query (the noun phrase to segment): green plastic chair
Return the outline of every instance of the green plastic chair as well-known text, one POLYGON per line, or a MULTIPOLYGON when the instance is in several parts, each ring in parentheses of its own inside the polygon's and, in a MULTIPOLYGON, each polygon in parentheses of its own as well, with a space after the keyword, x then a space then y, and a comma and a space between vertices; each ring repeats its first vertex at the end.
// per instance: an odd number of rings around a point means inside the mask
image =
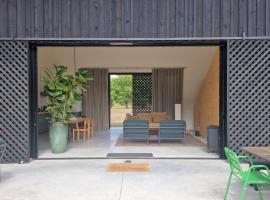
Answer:
POLYGON ((231 183, 231 180, 233 175, 237 177, 242 182, 243 186, 241 191, 240 200, 244 200, 246 191, 248 185, 254 185, 258 188, 259 196, 260 200, 263 200, 263 197, 260 188, 261 185, 270 185, 270 175, 268 167, 264 165, 253 165, 252 159, 248 156, 239 156, 234 152, 228 148, 225 148, 225 153, 229 163, 230 167, 230 174, 225 195, 223 200, 227 200, 227 197, 231 183), (249 169, 246 171, 243 170, 240 163, 240 160, 244 160, 242 159, 248 160, 250 163, 249 169))

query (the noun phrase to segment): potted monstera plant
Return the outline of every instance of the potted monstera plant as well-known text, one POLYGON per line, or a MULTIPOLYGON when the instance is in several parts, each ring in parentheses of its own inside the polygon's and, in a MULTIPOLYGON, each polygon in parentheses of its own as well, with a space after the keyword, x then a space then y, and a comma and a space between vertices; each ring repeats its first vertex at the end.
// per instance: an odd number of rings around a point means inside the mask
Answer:
POLYGON ((76 71, 74 75, 67 74, 68 69, 66 66, 56 65, 54 67, 54 71, 47 69, 45 71, 46 76, 41 79, 44 84, 44 90, 48 97, 48 101, 47 112, 49 112, 51 118, 50 122, 49 136, 51 148, 53 153, 61 153, 65 151, 67 147, 68 129, 67 123, 70 119, 72 115, 72 106, 78 102, 86 91, 87 81, 92 79, 91 75, 89 74, 87 70, 80 69, 76 71))

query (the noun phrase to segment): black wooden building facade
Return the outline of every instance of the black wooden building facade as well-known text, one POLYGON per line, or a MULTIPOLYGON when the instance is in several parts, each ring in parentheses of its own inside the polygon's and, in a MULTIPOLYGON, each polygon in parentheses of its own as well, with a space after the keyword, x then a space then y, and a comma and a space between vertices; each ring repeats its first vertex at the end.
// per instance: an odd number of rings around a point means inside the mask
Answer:
POLYGON ((69 41, 76 46, 76 42, 111 41, 117 40, 121 41, 156 42, 169 41, 184 45, 186 41, 191 41, 195 44, 205 44, 214 42, 226 45, 225 69, 226 89, 226 112, 223 116, 226 120, 226 144, 236 150, 245 145, 270 145, 270 116, 268 112, 270 108, 270 9, 270 0, 0 0, 0 96, 0 135, 8 145, 5 160, 9 162, 29 161, 32 143, 31 130, 33 129, 31 103, 32 90, 31 83, 33 72, 30 65, 33 61, 30 51, 31 44, 38 43, 69 41))
POLYGON ((244 35, 251 37, 258 36, 270 36, 270 0, 0 0, 0 37, 5 38, 109 38, 180 38, 203 37, 241 37, 244 35))

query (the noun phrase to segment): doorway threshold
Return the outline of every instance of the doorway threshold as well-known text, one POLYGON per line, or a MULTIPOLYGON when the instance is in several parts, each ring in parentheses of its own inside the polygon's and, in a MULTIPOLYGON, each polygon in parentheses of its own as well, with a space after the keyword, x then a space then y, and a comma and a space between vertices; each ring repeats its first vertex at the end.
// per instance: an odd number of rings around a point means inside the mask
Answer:
POLYGON ((209 157, 147 157, 149 158, 141 157, 120 157, 122 158, 116 157, 70 157, 64 158, 65 157, 61 158, 42 158, 32 159, 35 160, 118 160, 129 159, 138 160, 142 159, 157 160, 219 160, 222 158, 215 157, 217 158, 209 157))

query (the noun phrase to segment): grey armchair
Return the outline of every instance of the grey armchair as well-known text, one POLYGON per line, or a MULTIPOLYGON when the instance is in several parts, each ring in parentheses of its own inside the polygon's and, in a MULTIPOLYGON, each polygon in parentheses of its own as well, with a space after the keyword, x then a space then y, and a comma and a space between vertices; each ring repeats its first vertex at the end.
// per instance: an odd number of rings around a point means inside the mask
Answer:
POLYGON ((185 139, 186 131, 186 122, 183 120, 165 120, 160 122, 159 137, 159 143, 160 143, 162 139, 171 139, 175 140, 176 139, 183 140, 185 139))
POLYGON ((125 120, 123 124, 123 135, 124 141, 129 140, 140 140, 138 139, 146 140, 148 143, 149 141, 149 122, 146 120, 125 120))

